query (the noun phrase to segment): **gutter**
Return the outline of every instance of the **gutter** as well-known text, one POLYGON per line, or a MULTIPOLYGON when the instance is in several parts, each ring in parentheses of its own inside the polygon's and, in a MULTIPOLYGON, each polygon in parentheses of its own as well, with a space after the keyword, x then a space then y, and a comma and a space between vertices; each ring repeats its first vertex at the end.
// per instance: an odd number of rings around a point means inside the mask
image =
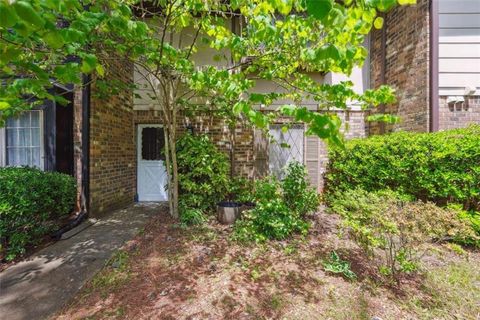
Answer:
POLYGON ((430 22, 429 26, 430 30, 429 35, 429 61, 429 109, 430 113, 429 122, 429 131, 434 132, 439 130, 439 51, 439 7, 438 9, 439 4, 437 0, 430 0, 429 7, 430 22))
POLYGON ((89 169, 90 159, 89 155, 90 147, 90 109, 91 87, 90 83, 91 81, 91 75, 87 75, 83 74, 82 95, 82 162, 82 183, 81 206, 81 210, 87 212, 89 211, 90 198, 89 179, 89 169))

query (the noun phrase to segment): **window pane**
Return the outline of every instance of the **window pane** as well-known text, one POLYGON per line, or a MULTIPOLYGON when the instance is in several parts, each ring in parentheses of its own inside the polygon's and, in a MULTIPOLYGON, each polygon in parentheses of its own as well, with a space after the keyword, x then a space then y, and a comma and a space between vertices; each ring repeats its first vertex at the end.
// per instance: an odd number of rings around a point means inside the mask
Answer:
POLYGON ((7 126, 6 133, 7 137, 6 141, 7 157, 7 165, 16 166, 34 166, 42 168, 42 158, 41 154, 42 150, 42 141, 40 125, 41 111, 36 110, 26 112, 15 118, 11 118, 7 120, 7 126))
POLYGON ((284 175, 284 168, 292 161, 297 161, 303 164, 304 152, 304 131, 303 126, 295 125, 290 128, 285 132, 282 131, 282 125, 272 125, 269 132, 272 138, 269 144, 269 167, 270 173, 276 176, 277 178, 282 179, 284 175))
POLYGON ((31 116, 31 127, 39 128, 40 126, 40 111, 32 111, 31 116))
POLYGON ((40 147, 34 147, 36 148, 31 148, 32 156, 32 162, 31 160, 32 165, 40 168, 42 167, 41 164, 41 151, 40 147))
POLYGON ((7 138, 7 146, 14 146, 18 145, 18 129, 8 129, 6 130, 7 138))
POLYGON ((31 130, 31 146, 40 147, 41 137, 41 133, 40 128, 34 128, 32 129, 31 130))
POLYGON ((141 154, 143 160, 164 160, 163 154, 162 154, 165 142, 163 128, 152 127, 148 128, 142 128, 142 150, 141 154))
POLYGON ((22 128, 18 129, 18 138, 16 146, 29 146, 30 144, 30 129, 27 129, 22 128))
POLYGON ((31 125, 30 120, 30 116, 32 112, 26 112, 19 116, 19 126, 23 128, 29 128, 31 125))

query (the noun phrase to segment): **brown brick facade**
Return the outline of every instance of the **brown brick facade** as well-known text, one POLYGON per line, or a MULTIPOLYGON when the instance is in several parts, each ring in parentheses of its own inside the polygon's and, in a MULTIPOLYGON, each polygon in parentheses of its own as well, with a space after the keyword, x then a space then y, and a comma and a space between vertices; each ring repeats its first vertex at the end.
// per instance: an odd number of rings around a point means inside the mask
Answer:
POLYGON ((447 96, 441 96, 439 104, 439 130, 445 130, 464 127, 474 123, 479 124, 480 122, 480 96, 465 97, 465 102, 461 103, 451 104, 447 104, 447 96))
MULTIPOLYGON (((215 116, 204 115, 202 116, 190 117, 180 116, 177 131, 179 135, 186 131, 187 127, 192 127, 195 133, 204 133, 208 135, 217 146, 217 147, 228 155, 230 151, 230 131, 225 121, 215 116)), ((248 177, 253 177, 253 129, 245 124, 237 123, 235 130, 234 141, 234 154, 233 161, 235 174, 248 177)), ((156 123, 161 124, 162 122, 160 117, 154 110, 139 110, 135 112, 134 119, 135 125, 140 124, 156 123)))
MULTIPOLYGON (((133 111, 133 94, 131 90, 124 89, 119 93, 104 98, 93 95, 91 99, 90 115, 90 211, 92 215, 100 214, 106 211, 122 207, 134 201, 136 186, 136 171, 133 111)), ((117 60, 117 65, 111 67, 107 80, 119 80, 125 83, 131 83, 133 79, 133 68, 127 64, 117 60)), ((91 90, 95 93, 95 87, 91 90)))
MULTIPOLYGON (((382 30, 374 30, 371 35, 371 87, 375 88, 383 84, 389 85, 396 89, 397 97, 397 103, 385 107, 385 111, 401 116, 401 122, 393 126, 387 126, 385 131, 396 130, 406 130, 424 132, 429 130, 429 0, 418 0, 416 6, 399 6, 386 14, 384 28, 386 33, 385 59, 383 63, 382 44, 382 30)), ((379 133, 380 124, 371 124, 370 129, 371 134, 379 133)))

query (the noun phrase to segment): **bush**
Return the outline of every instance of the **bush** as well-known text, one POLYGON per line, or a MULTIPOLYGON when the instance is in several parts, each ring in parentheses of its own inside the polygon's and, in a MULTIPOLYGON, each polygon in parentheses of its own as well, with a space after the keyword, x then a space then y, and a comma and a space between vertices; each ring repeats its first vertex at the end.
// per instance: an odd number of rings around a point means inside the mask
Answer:
POLYGON ((442 240, 472 238, 476 237, 468 222, 458 217, 458 211, 447 208, 441 208, 430 202, 416 201, 412 202, 397 193, 388 190, 373 192, 369 192, 359 189, 336 193, 330 200, 330 211, 339 214, 342 218, 342 228, 347 231, 368 256, 373 257, 372 261, 381 261, 379 267, 381 272, 394 277, 401 272, 408 272, 416 270, 421 246, 426 242, 442 240), (382 254, 378 255, 378 250, 382 251, 382 254))
POLYGON ((184 208, 188 207, 198 209, 202 211, 213 209, 218 202, 224 200, 228 192, 228 185, 230 169, 228 158, 221 152, 216 147, 209 139, 206 135, 195 136, 190 134, 186 134, 179 139, 177 143, 177 155, 179 179, 179 188, 180 202, 184 203, 184 208))
POLYGON ((305 166, 297 162, 290 162, 286 169, 286 175, 282 183, 283 194, 285 202, 293 212, 297 212, 301 215, 311 214, 317 210, 319 203, 319 196, 316 190, 310 186, 308 179, 308 174, 305 166))
POLYGON ((480 125, 474 125, 467 128, 434 133, 411 133, 403 132, 371 137, 366 139, 356 139, 346 142, 345 148, 332 148, 329 155, 330 161, 327 169, 326 180, 326 193, 330 194, 359 187, 368 191, 374 191, 388 188, 405 194, 412 195, 418 199, 432 201, 440 205, 444 205, 451 202, 460 203, 467 209, 473 209, 480 210, 480 125))
POLYGON ((192 208, 181 206, 180 212, 181 210, 180 221, 181 225, 186 226, 197 225, 201 225, 205 223, 207 219, 203 212, 201 210, 192 208))
POLYGON ((254 202, 254 197, 253 192, 254 188, 253 181, 249 179, 242 177, 235 177, 231 182, 229 191, 230 195, 230 200, 240 203, 250 203, 254 202))
POLYGON ((449 204, 447 207, 458 212, 458 217, 468 222, 472 228, 475 234, 475 237, 471 237, 457 238, 456 242, 463 245, 480 247, 480 212, 472 210, 464 210, 462 205, 458 204, 449 204))
POLYGON ((282 240, 294 233, 307 234, 309 227, 309 223, 305 219, 306 215, 316 210, 318 206, 318 195, 315 190, 310 187, 307 181, 307 176, 305 168, 301 164, 295 163, 291 163, 286 170, 286 177, 281 183, 275 177, 268 177, 262 180, 256 182, 254 190, 254 198, 256 205, 253 209, 245 212, 243 219, 237 222, 235 226, 235 235, 237 239, 249 241, 264 241, 268 239, 282 240))
POLYGON ((23 167, 7 168, 0 168, 0 233, 6 247, 2 250, 6 255, 6 259, 10 260, 25 251, 26 246, 34 244, 43 236, 57 227, 58 219, 65 215, 70 213, 74 206, 76 197, 76 184, 73 177, 63 174, 52 172, 44 172, 38 169, 23 167))

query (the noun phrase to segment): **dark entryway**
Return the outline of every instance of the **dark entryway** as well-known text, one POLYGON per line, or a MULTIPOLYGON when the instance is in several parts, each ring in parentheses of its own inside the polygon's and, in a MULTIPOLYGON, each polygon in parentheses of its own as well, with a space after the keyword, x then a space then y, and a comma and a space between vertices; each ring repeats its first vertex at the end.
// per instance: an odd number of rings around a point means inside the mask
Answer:
POLYGON ((56 141, 55 145, 56 145, 55 151, 56 165, 55 171, 71 175, 74 173, 74 152, 73 129, 74 124, 73 103, 73 93, 62 91, 58 89, 64 98, 68 100, 68 104, 64 106, 57 104, 55 109, 56 115, 55 119, 56 125, 56 132, 55 137, 56 141))

